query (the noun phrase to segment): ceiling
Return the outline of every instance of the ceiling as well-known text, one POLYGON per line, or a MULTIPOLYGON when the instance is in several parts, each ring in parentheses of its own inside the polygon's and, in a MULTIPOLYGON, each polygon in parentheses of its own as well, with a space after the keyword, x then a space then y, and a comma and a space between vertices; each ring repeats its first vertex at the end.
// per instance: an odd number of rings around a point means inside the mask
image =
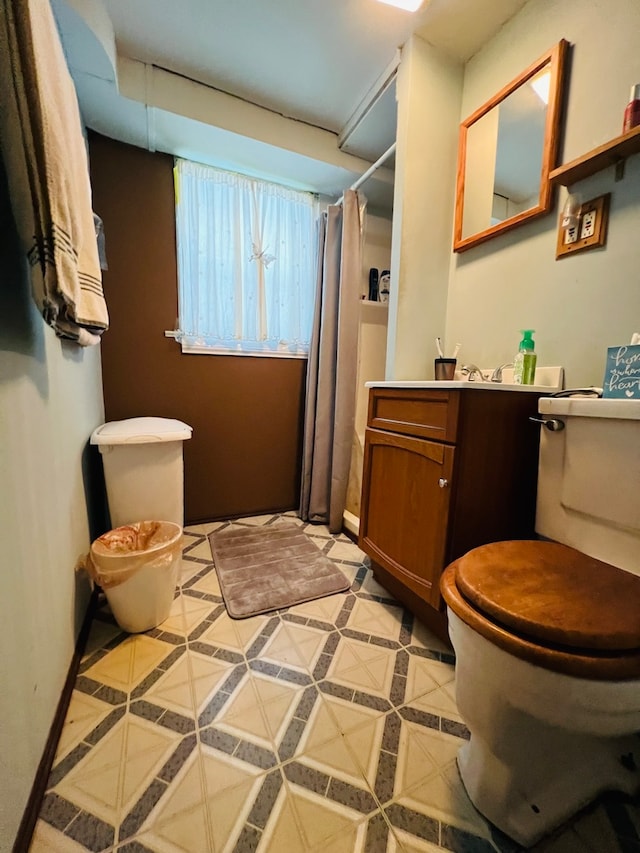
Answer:
MULTIPOLYGON (((524 5, 525 0, 429 0, 414 14, 371 0, 180 0, 51 0, 86 125, 114 139, 265 177, 336 198, 395 142, 395 73, 402 45, 415 33, 463 63, 524 5)), ((393 159, 391 155, 363 186, 371 210, 390 216, 393 190, 393 159)))

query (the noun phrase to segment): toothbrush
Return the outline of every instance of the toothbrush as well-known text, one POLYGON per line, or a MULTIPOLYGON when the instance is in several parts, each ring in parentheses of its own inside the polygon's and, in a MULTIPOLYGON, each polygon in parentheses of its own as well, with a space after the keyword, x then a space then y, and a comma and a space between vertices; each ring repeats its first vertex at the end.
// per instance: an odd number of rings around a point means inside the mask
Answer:
POLYGON ((440 337, 436 337, 435 342, 436 340, 436 345, 439 358, 444 358, 444 355, 442 350, 441 341, 440 337))

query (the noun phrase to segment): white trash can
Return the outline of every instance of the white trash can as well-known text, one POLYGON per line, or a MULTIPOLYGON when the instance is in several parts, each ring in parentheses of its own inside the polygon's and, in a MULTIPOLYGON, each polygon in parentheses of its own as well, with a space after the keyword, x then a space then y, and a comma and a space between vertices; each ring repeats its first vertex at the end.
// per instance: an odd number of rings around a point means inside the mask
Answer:
POLYGON ((107 423, 95 429, 90 439, 91 444, 98 445, 103 460, 106 488, 112 527, 118 527, 145 519, 158 519, 184 525, 184 486, 183 441, 191 438, 192 428, 179 420, 154 417, 141 417, 107 423))
POLYGON ((130 633, 139 633, 155 627, 165 621, 169 615, 175 592, 182 552, 182 527, 176 523, 163 521, 145 521, 130 525, 121 526, 104 534, 93 542, 89 554, 81 563, 96 583, 103 589, 114 617, 121 628, 130 633))

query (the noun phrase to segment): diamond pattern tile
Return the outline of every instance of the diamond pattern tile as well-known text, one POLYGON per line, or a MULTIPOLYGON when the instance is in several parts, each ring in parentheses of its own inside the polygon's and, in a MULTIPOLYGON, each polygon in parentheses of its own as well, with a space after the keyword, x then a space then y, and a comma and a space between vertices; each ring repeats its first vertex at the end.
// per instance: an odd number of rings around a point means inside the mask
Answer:
POLYGON ((396 853, 396 851, 402 851, 402 853, 436 853, 443 849, 439 845, 424 841, 400 830, 395 830, 398 840, 394 842, 392 846, 388 848, 388 853, 396 853))
POLYGON ((426 694, 430 694, 442 686, 454 685, 454 674, 451 666, 431 659, 414 656, 409 657, 405 699, 413 703, 426 694))
POLYGON ((292 850, 313 851, 330 850, 336 853, 348 853, 363 849, 363 844, 366 824, 361 815, 301 788, 293 786, 282 791, 281 799, 276 805, 266 834, 264 850, 271 852, 292 850))
POLYGON ((246 676, 215 721, 218 728, 239 737, 245 737, 267 748, 273 747, 278 745, 299 701, 302 688, 292 684, 284 683, 257 674, 246 676))
POLYGON ((366 555, 352 542, 336 541, 327 551, 328 556, 334 560, 342 560, 361 563, 366 555))
POLYGON ((145 700, 157 704, 163 708, 172 710, 180 714, 193 715, 193 706, 192 683, 196 681, 192 676, 187 655, 182 655, 173 666, 158 678, 149 688, 144 695, 145 700))
POLYGON ((347 638, 343 638, 335 653, 327 674, 329 679, 354 690, 359 690, 379 696, 387 696, 390 691, 396 657, 395 652, 360 641, 347 638))
POLYGON ((102 658, 85 672, 86 676, 115 689, 126 691, 132 688, 141 681, 157 667, 169 651, 166 644, 152 637, 143 634, 128 636, 114 649, 110 651, 102 658))
POLYGON ((91 657, 97 651, 105 648, 119 636, 122 634, 121 630, 113 620, 103 621, 99 619, 95 619, 92 626, 90 636, 85 647, 82 659, 83 661, 91 657))
POLYGON ((282 622, 276 629, 267 643, 262 650, 261 657, 265 661, 306 671, 312 671, 323 649, 326 639, 326 632, 315 628, 288 622, 282 622))
MULTIPOLYGON (((184 633, 189 634, 210 614, 214 606, 212 602, 193 597, 188 595, 181 596, 184 612, 184 633)), ((162 628, 165 627, 163 622, 162 628)))
POLYGON ((30 848, 30 853, 81 853, 87 849, 84 846, 75 842, 68 836, 59 831, 42 819, 38 819, 30 848))
POLYGON ((268 622, 268 617, 258 616, 240 620, 232 620, 224 610, 208 628, 200 635, 199 639, 218 647, 244 654, 252 645, 254 641, 268 622))
MULTIPOLYGON (((332 536, 325 525, 305 524, 293 512, 196 525, 186 529, 178 588, 168 620, 148 633, 130 636, 120 631, 103 600, 93 623, 31 843, 30 853, 79 853, 84 850, 112 853, 377 853, 517 853, 517 847, 487 824, 470 803, 457 771, 456 754, 468 733, 456 709, 453 651, 404 610, 375 579, 366 557, 346 535, 332 536), (245 620, 231 620, 225 609, 206 536, 212 529, 277 524, 294 521, 336 562, 352 583, 350 591, 245 620)), ((607 794, 567 826, 532 849, 538 853, 640 853, 640 807, 607 794)))
MULTIPOLYGON (((413 707, 438 716, 447 718, 455 721, 462 722, 462 719, 458 713, 455 698, 455 686, 452 682, 443 686, 430 691, 425 692, 419 691, 415 697, 410 700, 413 707)), ((413 690, 408 687, 406 697, 413 695, 413 690)))
POLYGON ((184 636, 187 632, 187 624, 185 620, 185 603, 182 597, 176 597, 172 603, 169 615, 158 627, 158 630, 184 636))
POLYGON ((229 759, 224 760, 204 749, 202 753, 194 752, 179 776, 146 821, 138 837, 140 842, 152 849, 189 851, 212 850, 222 850, 239 834, 243 827, 246 814, 259 783, 259 774, 255 769, 229 759))
POLYGON ((395 641, 399 640, 402 623, 402 609, 397 606, 388 606, 364 599, 358 599, 354 604, 348 624, 349 628, 362 632, 367 635, 372 635, 395 641))
MULTIPOLYGON (((203 576, 199 578, 189 585, 189 589, 193 592, 220 597, 221 597, 221 592, 217 576, 215 572, 209 571, 203 576)), ((193 577, 197 573, 192 573, 189 577, 193 577)))
POLYGON ((112 710, 111 706, 97 698, 74 690, 70 701, 65 724, 57 747, 56 760, 60 760, 84 739, 112 710))
POLYGON ((192 689, 196 713, 200 713, 210 698, 228 677, 233 669, 233 664, 224 660, 213 658, 195 653, 189 653, 187 660, 189 667, 189 676, 192 689))
POLYGON ((209 539, 205 538, 203 540, 194 545, 188 546, 186 554, 189 558, 193 559, 195 558, 207 562, 212 562, 212 556, 211 551, 208 540, 209 539))
POLYGON ((111 730, 93 750, 69 772, 57 787, 57 793, 67 800, 110 824, 117 824, 126 814, 146 787, 148 781, 167 759, 175 746, 178 736, 135 717, 124 719, 111 730))
POLYGON ((299 760, 300 765, 312 767, 324 774, 352 785, 363 787, 363 777, 358 764, 351 751, 344 737, 339 736, 331 740, 314 745, 312 741, 306 744, 303 755, 299 760))
POLYGON ((488 835, 485 823, 475 810, 465 791, 454 760, 445 768, 440 770, 423 780, 411 790, 397 798, 397 801, 417 812, 424 812, 440 820, 458 827, 470 833, 481 836, 488 835))
POLYGON ((179 569, 178 584, 182 586, 193 580, 202 570, 203 564, 188 560, 183 557, 179 569))
MULTIPOLYGON (((343 606, 344 600, 342 595, 332 595, 294 606, 289 609, 288 614, 303 618, 323 622, 333 625, 339 614, 343 606)), ((345 567, 340 567, 343 572, 345 567)))
POLYGON ((218 521, 214 522, 209 522, 196 525, 192 525, 185 529, 185 538, 192 536, 197 536, 197 535, 205 537, 211 532, 223 526, 226 522, 222 521, 218 521))

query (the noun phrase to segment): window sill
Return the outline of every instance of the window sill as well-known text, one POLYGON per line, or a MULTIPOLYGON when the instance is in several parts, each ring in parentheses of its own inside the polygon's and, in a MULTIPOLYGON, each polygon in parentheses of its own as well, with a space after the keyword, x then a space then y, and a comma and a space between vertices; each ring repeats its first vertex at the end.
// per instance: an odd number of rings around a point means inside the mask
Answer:
POLYGON ((224 356, 239 356, 263 358, 269 358, 308 359, 308 353, 304 352, 292 352, 285 350, 278 351, 268 350, 262 350, 254 351, 211 346, 199 346, 195 344, 185 344, 182 340, 182 335, 180 331, 164 331, 165 337, 172 338, 181 346, 182 354, 189 355, 224 356))

